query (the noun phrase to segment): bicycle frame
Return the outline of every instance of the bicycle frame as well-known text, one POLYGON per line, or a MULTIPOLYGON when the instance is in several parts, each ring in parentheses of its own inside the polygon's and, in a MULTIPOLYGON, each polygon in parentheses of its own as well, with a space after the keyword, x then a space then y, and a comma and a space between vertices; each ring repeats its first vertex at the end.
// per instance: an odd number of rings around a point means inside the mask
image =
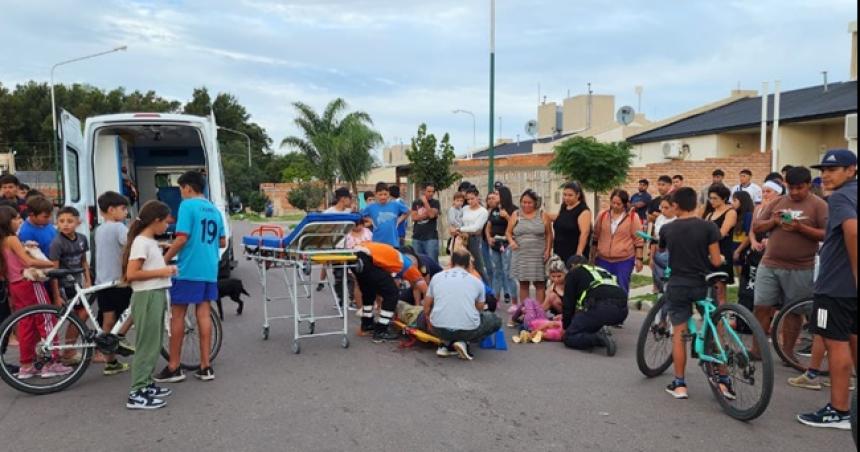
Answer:
MULTIPOLYGON (((699 360, 714 363, 720 365, 726 365, 728 361, 724 348, 719 338, 718 331, 718 325, 714 324, 711 317, 717 308, 714 304, 713 295, 712 297, 713 288, 709 288, 708 295, 705 299, 695 302, 702 310, 702 314, 703 320, 700 328, 696 329, 696 322, 692 316, 688 321, 688 330, 694 333, 694 339, 693 346, 699 360), (708 332, 713 333, 714 340, 719 352, 715 355, 705 353, 705 334, 708 332)), ((743 342, 731 326, 727 318, 722 318, 722 327, 728 331, 732 339, 739 344, 746 358, 749 358, 747 349, 743 342)))
MULTIPOLYGON (((73 313, 74 309, 78 304, 82 305, 88 315, 88 319, 84 322, 87 327, 90 324, 94 325, 93 331, 98 335, 105 333, 95 320, 92 308, 87 298, 87 296, 108 288, 116 287, 117 281, 110 282, 92 286, 88 288, 82 288, 76 281, 74 286, 76 293, 71 302, 67 303, 64 312, 47 336, 44 341, 44 347, 46 351, 59 351, 71 349, 90 348, 95 347, 95 343, 90 342, 80 345, 49 345, 53 344, 62 324, 67 321, 69 316, 73 313)), ((131 309, 129 306, 121 315, 119 319, 110 331, 111 334, 117 334, 122 326, 130 315, 131 309)))

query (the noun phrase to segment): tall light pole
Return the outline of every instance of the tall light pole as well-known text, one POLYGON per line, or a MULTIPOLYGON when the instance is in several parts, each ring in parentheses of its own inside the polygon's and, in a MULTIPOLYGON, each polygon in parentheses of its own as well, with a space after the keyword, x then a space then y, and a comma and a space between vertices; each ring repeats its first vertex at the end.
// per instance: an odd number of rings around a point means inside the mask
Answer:
POLYGON ((250 136, 243 132, 225 127, 219 125, 217 129, 241 135, 245 137, 247 141, 247 147, 248 167, 250 168, 252 163, 251 160, 251 140, 250 136))
MULTIPOLYGON (((460 113, 468 114, 472 117, 473 127, 473 144, 472 149, 475 149, 477 147, 476 140, 476 118, 473 112, 465 110, 460 109, 456 109, 451 112, 455 114, 460 113)), ((468 154, 471 159, 472 154, 471 149, 468 154)))
POLYGON ((494 77, 495 55, 495 0, 490 0, 490 88, 489 111, 489 135, 488 158, 489 162, 488 175, 488 190, 492 188, 494 183, 494 132, 493 128, 494 124, 494 77))
POLYGON ((53 134, 52 141, 54 148, 54 153, 57 185, 58 193, 62 193, 62 189, 60 185, 60 175, 61 171, 59 161, 59 150, 57 144, 58 135, 57 132, 57 125, 54 82, 54 73, 56 68, 60 66, 112 53, 127 50, 127 46, 123 45, 109 50, 93 54, 83 56, 63 61, 57 63, 52 66, 50 72, 50 87, 51 101, 52 123, 52 132, 53 134))

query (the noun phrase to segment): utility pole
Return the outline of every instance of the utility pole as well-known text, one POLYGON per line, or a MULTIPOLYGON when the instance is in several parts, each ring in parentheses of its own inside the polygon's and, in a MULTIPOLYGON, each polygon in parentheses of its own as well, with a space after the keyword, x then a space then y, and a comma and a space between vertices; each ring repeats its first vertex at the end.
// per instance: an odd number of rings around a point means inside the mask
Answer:
POLYGON ((489 162, 488 175, 488 190, 492 188, 494 183, 494 132, 493 128, 494 122, 494 77, 495 55, 495 0, 490 0, 490 88, 489 111, 489 135, 488 158, 489 162))

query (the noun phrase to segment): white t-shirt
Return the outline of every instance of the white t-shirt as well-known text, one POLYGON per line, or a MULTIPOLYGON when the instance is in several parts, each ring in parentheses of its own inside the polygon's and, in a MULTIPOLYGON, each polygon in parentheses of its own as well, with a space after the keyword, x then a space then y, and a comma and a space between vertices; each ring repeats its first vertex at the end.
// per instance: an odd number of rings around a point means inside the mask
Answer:
POLYGON ((336 205, 328 208, 323 211, 323 213, 328 214, 336 214, 347 213, 351 213, 351 209, 347 208, 343 210, 339 210, 336 205))
POLYGON ((761 187, 754 183, 751 183, 745 187, 743 187, 739 184, 734 186, 731 191, 730 201, 733 199, 734 193, 741 191, 746 191, 750 196, 755 204, 758 204, 762 202, 762 191, 761 187))
MULTIPOLYGON (((140 235, 134 239, 130 250, 129 261, 143 259, 142 270, 154 270, 166 267, 162 253, 157 241, 151 238, 140 235)), ((169 277, 164 278, 157 278, 140 281, 132 281, 130 285, 133 291, 137 292, 141 291, 168 288, 172 285, 169 277)))
POLYGON ((462 208, 462 225, 460 228, 461 232, 472 234, 476 234, 482 231, 488 219, 488 210, 481 205, 477 210, 467 206, 462 208))
POLYGON ((433 297, 433 304, 429 319, 434 327, 452 330, 475 330, 480 324, 480 314, 475 306, 476 301, 484 302, 485 298, 484 283, 460 267, 455 267, 436 274, 429 283, 428 296, 433 297))
POLYGON ((677 217, 668 218, 661 214, 655 221, 654 232, 654 237, 659 240, 660 236, 659 236, 661 228, 665 225, 670 223, 676 219, 677 217))

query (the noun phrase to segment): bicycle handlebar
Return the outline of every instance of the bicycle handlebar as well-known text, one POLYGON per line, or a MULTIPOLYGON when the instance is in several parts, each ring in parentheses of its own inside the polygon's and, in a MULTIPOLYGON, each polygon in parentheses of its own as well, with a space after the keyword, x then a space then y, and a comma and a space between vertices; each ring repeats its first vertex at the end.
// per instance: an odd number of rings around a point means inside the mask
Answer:
POLYGON ((72 276, 84 273, 84 269, 82 268, 80 269, 55 269, 47 270, 45 273, 47 277, 52 278, 60 279, 68 276, 72 276))

